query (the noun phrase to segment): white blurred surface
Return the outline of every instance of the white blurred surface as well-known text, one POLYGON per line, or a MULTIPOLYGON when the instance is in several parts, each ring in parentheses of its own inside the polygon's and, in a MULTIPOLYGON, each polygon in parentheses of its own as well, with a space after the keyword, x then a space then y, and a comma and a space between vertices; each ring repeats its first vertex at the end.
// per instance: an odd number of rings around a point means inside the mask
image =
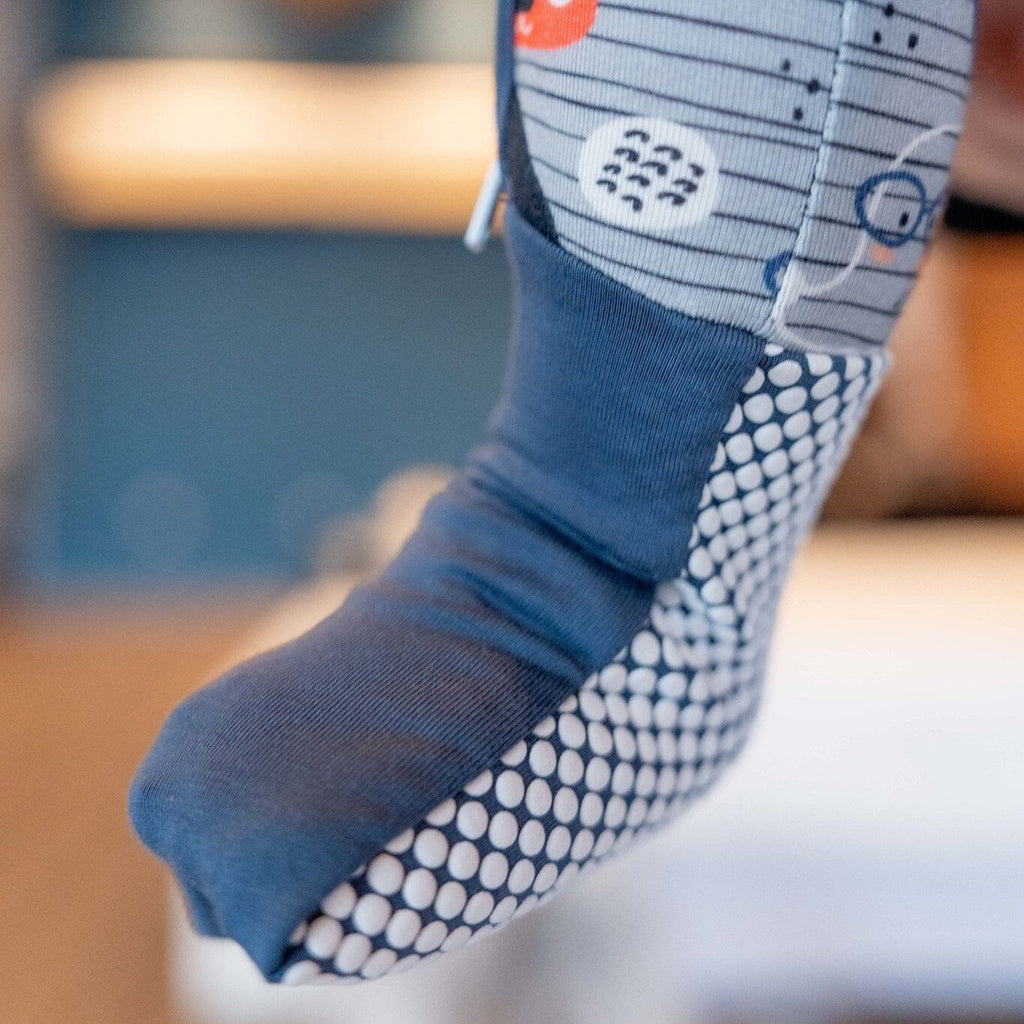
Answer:
MULTIPOLYGON (((1016 522, 872 527, 823 530, 800 559, 783 607, 765 706, 748 752, 718 788, 686 817, 497 936, 398 978, 345 988, 271 990, 232 945, 192 937, 177 909, 172 922, 174 988, 184 1014, 201 1024, 412 1024, 513 1024, 557 1020, 562 1024, 680 1024, 728 1013, 752 1019, 815 1020, 846 1010, 926 1014, 981 1012, 1024 1013, 1024 546, 1024 527, 1016 522)), ((279 636, 331 607, 339 591, 329 585, 269 628, 279 636)))

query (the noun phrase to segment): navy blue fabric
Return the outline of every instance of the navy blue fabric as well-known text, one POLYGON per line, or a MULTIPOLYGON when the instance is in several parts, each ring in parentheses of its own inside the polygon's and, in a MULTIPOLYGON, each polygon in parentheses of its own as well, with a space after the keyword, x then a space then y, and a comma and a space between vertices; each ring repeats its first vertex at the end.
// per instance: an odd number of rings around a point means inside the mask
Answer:
POLYGON ((172 714, 135 780, 130 798, 131 816, 141 838, 173 867, 186 891, 196 926, 237 940, 269 978, 281 969, 289 933, 336 883, 495 760, 628 643, 647 615, 655 583, 681 569, 708 464, 739 390, 756 363, 761 344, 753 337, 674 314, 641 299, 546 241, 510 210, 506 230, 519 290, 518 328, 504 391, 487 444, 474 453, 468 470, 430 505, 416 534, 378 581, 356 590, 337 612, 300 639, 247 662, 186 701, 172 714))
POLYGON ((502 396, 492 418, 489 442, 471 458, 471 471, 485 478, 517 504, 566 534, 589 551, 630 574, 655 583, 672 577, 685 565, 693 516, 723 427, 763 350, 764 342, 751 333, 670 312, 607 277, 538 235, 511 206, 506 213, 505 227, 515 283, 516 315, 513 349, 502 396))
POLYGON ((536 174, 528 149, 522 115, 514 86, 513 25, 516 9, 516 0, 499 0, 497 16, 496 69, 497 123, 499 130, 499 153, 505 190, 510 202, 514 203, 521 216, 547 239, 557 243, 557 234, 551 211, 536 174))
POLYGON ((507 107, 514 90, 513 42, 513 24, 516 0, 498 0, 497 9, 496 36, 496 123, 501 133, 505 124, 507 107))
POLYGON ((136 778, 129 801, 133 822, 144 842, 171 864, 183 885, 197 929, 237 939, 269 977, 279 968, 289 933, 334 885, 402 830, 481 771, 573 692, 592 669, 605 663, 641 624, 652 600, 650 586, 617 572, 466 478, 459 478, 430 505, 417 532, 380 580, 355 591, 341 609, 300 639, 245 663, 189 699, 172 714, 136 778))
POLYGON ((557 243, 557 234, 552 213, 541 187, 528 151, 523 120, 516 93, 512 90, 506 109, 503 130, 501 136, 501 162, 505 187, 509 199, 521 216, 548 240, 557 243))
MULTIPOLYGON (((186 891, 195 923, 203 932, 236 938, 268 977, 280 967, 290 931, 315 908, 322 896, 402 830, 481 771, 578 686, 585 670, 560 653, 554 638, 539 635, 500 612, 476 580, 487 580, 512 603, 536 570, 516 560, 490 564, 502 545, 460 548, 438 535, 447 521, 489 517, 490 500, 462 482, 435 503, 422 531, 411 541, 386 579, 356 591, 341 609, 299 640, 245 663, 184 702, 169 718, 134 783, 129 801, 133 822, 144 842, 172 865, 186 891), (562 672, 547 671, 502 648, 537 652, 562 672), (442 562, 446 550, 453 556, 447 570, 442 562)), ((613 636, 631 632, 645 615, 650 592, 631 581, 615 586, 614 572, 571 553, 558 560, 557 569, 569 569, 562 600, 573 584, 594 589, 588 607, 601 609, 601 620, 613 636)), ((491 528, 499 535, 506 525, 496 519, 491 528)))

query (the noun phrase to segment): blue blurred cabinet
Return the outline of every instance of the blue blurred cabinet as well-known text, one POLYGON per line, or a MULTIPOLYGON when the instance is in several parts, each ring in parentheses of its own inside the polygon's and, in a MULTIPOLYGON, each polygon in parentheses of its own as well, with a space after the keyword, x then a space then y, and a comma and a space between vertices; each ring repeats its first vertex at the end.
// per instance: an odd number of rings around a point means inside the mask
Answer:
POLYGON ((55 425, 34 553, 35 575, 45 580, 211 580, 300 573, 307 567, 318 533, 332 517, 356 511, 389 473, 417 463, 457 463, 480 438, 500 383, 507 332, 507 278, 500 244, 471 257, 456 239, 379 237, 312 233, 216 233, 64 231, 56 245, 59 305, 49 355, 55 425))
MULTIPOLYGON (((501 245, 470 257, 448 224, 451 237, 391 235, 324 229, 268 229, 262 222, 232 229, 141 226, 135 230, 109 229, 111 221, 78 219, 54 202, 52 278, 43 361, 48 386, 50 421, 26 560, 31 578, 46 584, 204 582, 298 574, 308 569, 321 530, 335 518, 358 511, 387 475, 414 464, 457 464, 481 435, 499 387, 507 334, 508 288, 501 245)), ((445 59, 446 39, 461 58, 487 59, 493 15, 470 0, 404 0, 383 5, 360 23, 317 31, 277 6, 242 0, 101 0, 87 5, 62 0, 51 4, 54 64, 83 58, 202 57, 312 62, 445 59), (441 15, 462 10, 457 41, 441 15), (446 30, 430 39, 421 26, 433 24, 446 30)), ((481 131, 474 120, 446 113, 440 118, 489 148, 490 98, 481 94, 481 131)), ((466 181, 465 144, 454 142, 455 161, 427 161, 466 181)), ((159 127, 168 94, 162 78, 145 123, 159 127)), ((65 142, 81 122, 58 118, 50 137, 65 142)), ((398 131, 417 116, 395 113, 392 90, 392 122, 398 131)), ((136 135, 106 112, 116 134, 136 135)), ((435 198, 456 195, 428 182, 435 198)), ((346 93, 343 112, 362 107, 346 93)), ((369 132, 376 132, 379 118, 368 111, 369 132)), ((302 116, 293 123, 316 125, 317 116, 302 116)), ((462 103, 467 88, 457 83, 454 97, 462 103)), ((62 110, 97 110, 91 102, 62 110)), ((267 107, 255 103, 259 125, 267 107)))

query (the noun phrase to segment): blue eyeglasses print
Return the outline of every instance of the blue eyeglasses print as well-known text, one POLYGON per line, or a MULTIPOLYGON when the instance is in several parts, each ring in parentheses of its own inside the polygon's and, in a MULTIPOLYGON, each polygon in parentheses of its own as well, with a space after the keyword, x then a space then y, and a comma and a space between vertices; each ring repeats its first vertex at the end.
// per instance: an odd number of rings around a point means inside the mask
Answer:
POLYGON ((774 301, 771 317, 773 333, 787 344, 802 346, 806 342, 788 326, 790 310, 803 299, 825 296, 839 289, 867 259, 874 263, 888 263, 896 251, 914 240, 924 242, 930 234, 945 199, 945 191, 932 200, 920 176, 906 169, 906 165, 925 146, 943 137, 954 140, 959 136, 960 126, 949 122, 927 130, 910 140, 895 157, 889 169, 865 179, 856 190, 853 203, 857 227, 863 232, 846 264, 838 267, 831 275, 819 280, 809 280, 802 265, 797 263, 792 249, 778 253, 766 261, 762 272, 765 291, 774 301), (897 223, 892 221, 893 203, 897 203, 897 223))
MULTIPOLYGON (((898 169, 878 173, 865 180, 857 189, 854 205, 859 227, 874 241, 888 249, 895 250, 905 245, 916 237, 923 225, 925 237, 930 234, 938 212, 946 198, 944 192, 934 199, 928 199, 926 187, 920 177, 906 170, 898 169), (877 207, 887 197, 880 191, 893 184, 909 187, 910 195, 895 195, 888 197, 911 205, 910 211, 904 211, 897 229, 880 224, 877 207)), ((785 273, 794 255, 793 250, 787 250, 768 260, 763 271, 763 281, 767 291, 774 299, 779 295, 781 278, 785 273)))
POLYGON ((913 239, 924 224, 926 235, 930 233, 938 210, 942 203, 943 194, 931 201, 921 178, 907 170, 900 169, 879 173, 869 178, 861 184, 856 193, 855 208, 860 227, 875 241, 890 249, 898 249, 913 239), (907 186, 911 194, 891 197, 911 205, 910 212, 905 210, 897 229, 878 223, 877 206, 885 197, 881 190, 894 185, 907 186))

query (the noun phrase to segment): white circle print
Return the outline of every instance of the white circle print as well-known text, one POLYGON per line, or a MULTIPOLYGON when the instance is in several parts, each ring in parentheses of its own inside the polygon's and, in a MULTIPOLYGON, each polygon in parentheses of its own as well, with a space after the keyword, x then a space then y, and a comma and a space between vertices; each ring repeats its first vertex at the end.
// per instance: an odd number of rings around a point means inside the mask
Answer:
POLYGON ((604 123, 588 137, 581 150, 578 167, 578 177, 585 197, 602 220, 615 224, 647 230, 668 230, 696 225, 709 217, 718 198, 720 177, 718 160, 708 141, 692 129, 670 121, 654 118, 623 117, 604 123))

